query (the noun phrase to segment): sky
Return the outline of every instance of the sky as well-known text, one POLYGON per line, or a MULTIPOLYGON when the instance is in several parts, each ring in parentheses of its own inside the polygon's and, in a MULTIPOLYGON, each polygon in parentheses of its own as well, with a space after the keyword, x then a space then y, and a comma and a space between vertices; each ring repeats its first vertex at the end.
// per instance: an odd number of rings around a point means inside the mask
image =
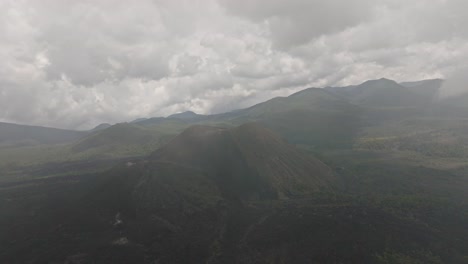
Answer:
POLYGON ((144 117, 166 116, 175 113, 189 110, 202 114, 220 113, 249 106, 276 96, 285 96, 304 88, 349 85, 383 77, 400 81, 408 81, 435 78, 451 80, 448 87, 450 94, 463 88, 468 70, 468 1, 464 0, 176 0, 80 0, 1 0, 0 5, 0 121, 74 129, 88 129, 100 123, 116 123, 144 117))

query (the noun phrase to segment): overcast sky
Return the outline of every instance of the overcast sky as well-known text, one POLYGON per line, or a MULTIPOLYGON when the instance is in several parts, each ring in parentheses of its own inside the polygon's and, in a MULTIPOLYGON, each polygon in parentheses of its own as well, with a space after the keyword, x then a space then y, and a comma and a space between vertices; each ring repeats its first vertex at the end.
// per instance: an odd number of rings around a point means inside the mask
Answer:
POLYGON ((113 123, 132 120, 141 117, 163 116, 178 112, 189 110, 204 114, 217 113, 248 106, 275 96, 287 95, 302 88, 354 84, 383 77, 403 81, 454 76, 464 81, 468 60, 468 1, 464 0, 139 0, 132 1, 102 0, 0 0, 0 121, 78 129, 86 129, 103 122, 113 123))

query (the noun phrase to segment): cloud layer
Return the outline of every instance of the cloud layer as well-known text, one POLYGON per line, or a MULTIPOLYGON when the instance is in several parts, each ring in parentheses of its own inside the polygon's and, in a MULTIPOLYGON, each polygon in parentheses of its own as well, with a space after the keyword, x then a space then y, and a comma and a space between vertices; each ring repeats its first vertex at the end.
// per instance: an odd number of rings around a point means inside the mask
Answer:
POLYGON ((0 120, 14 122, 85 130, 101 122, 120 122, 141 117, 162 116, 187 110, 203 113, 217 113, 247 106, 272 97, 287 94, 309 86, 346 85, 382 77, 392 78, 401 81, 455 76, 459 80, 468 66, 468 17, 464 12, 468 7, 468 0, 329 0, 142 0, 133 2, 114 0, 80 1, 46 0, 8 0, 0 2, 0 120))

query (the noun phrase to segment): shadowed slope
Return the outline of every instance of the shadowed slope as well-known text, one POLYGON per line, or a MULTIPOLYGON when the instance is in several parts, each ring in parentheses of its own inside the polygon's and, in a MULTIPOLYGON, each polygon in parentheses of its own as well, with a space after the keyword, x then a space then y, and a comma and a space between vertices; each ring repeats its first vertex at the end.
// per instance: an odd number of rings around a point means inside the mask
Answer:
POLYGON ((262 103, 260 103, 244 110, 240 110, 239 112, 245 115, 263 117, 273 114, 300 110, 317 111, 338 111, 348 109, 351 105, 345 100, 325 89, 315 88, 309 88, 286 97, 277 97, 262 103))
POLYGON ((229 129, 205 126, 193 126, 182 133, 167 145, 151 155, 153 161, 172 163, 189 167, 202 171, 209 175, 227 195, 242 198, 283 197, 306 194, 329 188, 333 178, 331 171, 326 165, 289 145, 270 131, 256 124, 246 124, 233 129, 229 129))
POLYGON ((332 87, 327 89, 348 99, 353 103, 358 105, 370 107, 411 107, 422 103, 422 98, 415 92, 414 92, 409 88, 399 84, 392 80, 383 78, 378 80, 373 80, 367 81, 359 85, 342 88, 332 87))
POLYGON ((259 122, 274 131, 293 144, 302 144, 320 148, 333 148, 351 145, 352 140, 356 133, 360 123, 359 116, 360 107, 353 105, 341 97, 325 89, 309 88, 294 94, 288 97, 278 97, 243 110, 236 112, 242 121, 246 119, 259 122))
POLYGON ((75 143, 71 147, 72 154, 85 156, 102 157, 146 155, 152 152, 170 137, 167 133, 153 129, 143 127, 135 124, 121 123, 102 130, 97 131, 75 143))

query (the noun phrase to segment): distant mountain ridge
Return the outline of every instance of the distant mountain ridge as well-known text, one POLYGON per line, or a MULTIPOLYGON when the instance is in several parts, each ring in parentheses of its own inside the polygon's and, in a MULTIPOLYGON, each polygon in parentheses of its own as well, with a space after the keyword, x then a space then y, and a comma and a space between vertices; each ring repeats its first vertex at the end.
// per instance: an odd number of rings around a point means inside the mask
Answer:
POLYGON ((352 103, 368 107, 412 107, 430 103, 434 100, 441 85, 442 81, 438 79, 413 82, 398 83, 392 80, 384 78, 377 80, 370 80, 356 86, 340 87, 332 87, 324 88, 346 98, 352 103))
MULTIPOLYGON (((394 98, 399 99, 398 94, 401 93, 405 95, 411 94, 411 98, 416 94, 430 93, 432 95, 437 92, 443 83, 443 79, 430 79, 418 81, 406 82, 397 83, 397 82, 386 78, 382 78, 377 80, 370 80, 358 85, 339 87, 309 88, 300 91, 285 97, 276 97, 264 102, 259 103, 247 108, 234 110, 226 113, 207 115, 201 115, 191 111, 187 111, 173 114, 166 117, 159 117, 139 118, 129 122, 144 125, 153 125, 163 122, 167 119, 197 120, 201 118, 208 119, 217 116, 229 116, 233 114, 237 115, 241 113, 257 111, 265 104, 271 104, 286 105, 292 102, 292 108, 304 106, 309 107, 327 107, 331 100, 342 103, 351 98, 357 104, 361 103, 374 105, 371 100, 365 98, 368 97, 385 97, 385 102, 392 101, 390 97, 386 97, 385 92, 395 93, 394 98), (299 101, 293 102, 292 97, 299 101), (409 91, 413 93, 406 93, 409 91)), ((89 131, 94 131, 104 129, 112 126, 106 122, 98 125, 89 131)), ((380 104, 375 104, 375 106, 383 106, 380 104)), ((73 130, 60 129, 60 130, 73 131, 73 130)), ((14 124, 12 123, 3 123, 6 124, 14 124)))
POLYGON ((97 126, 90 130, 90 132, 93 132, 105 129, 111 127, 112 125, 108 123, 104 123, 97 125, 97 126))
POLYGON ((17 124, 7 123, 0 122, 0 145, 26 145, 49 144, 55 144, 68 143, 78 139, 86 134, 86 132, 69 130, 54 128, 37 126, 21 125, 17 124))
MULTIPOLYGON (((192 125, 208 125, 235 126, 250 122, 257 122, 274 131, 291 143, 305 145, 314 148, 335 148, 352 147, 359 132, 366 126, 376 126, 404 118, 427 116, 430 108, 435 115, 463 115, 467 100, 460 96, 456 98, 439 98, 438 94, 443 81, 439 79, 399 83, 384 78, 376 80, 370 80, 358 85, 342 87, 308 88, 285 97, 276 97, 249 107, 226 113, 210 115, 200 115, 190 111, 174 114, 167 117, 139 118, 129 123, 135 125, 129 135, 142 135, 135 137, 151 139, 151 146, 160 146, 161 137, 171 138, 192 125)), ((137 139, 129 140, 125 133, 116 133, 114 126, 124 129, 118 124, 113 126, 104 123, 87 132, 51 129, 56 132, 43 134, 36 139, 25 131, 32 128, 27 126, 17 132, 5 132, 0 135, 0 145, 21 146, 40 144, 73 143, 72 151, 95 149, 96 155, 112 153, 134 153, 138 155, 151 151, 146 141, 137 139), (101 139, 97 145, 90 143, 98 134, 101 139)), ((40 131, 47 131, 46 127, 40 131)))
POLYGON ((200 115, 192 111, 184 111, 186 112, 177 113, 169 116, 166 118, 176 118, 186 120, 192 119, 203 118, 204 116, 205 115, 200 115))

